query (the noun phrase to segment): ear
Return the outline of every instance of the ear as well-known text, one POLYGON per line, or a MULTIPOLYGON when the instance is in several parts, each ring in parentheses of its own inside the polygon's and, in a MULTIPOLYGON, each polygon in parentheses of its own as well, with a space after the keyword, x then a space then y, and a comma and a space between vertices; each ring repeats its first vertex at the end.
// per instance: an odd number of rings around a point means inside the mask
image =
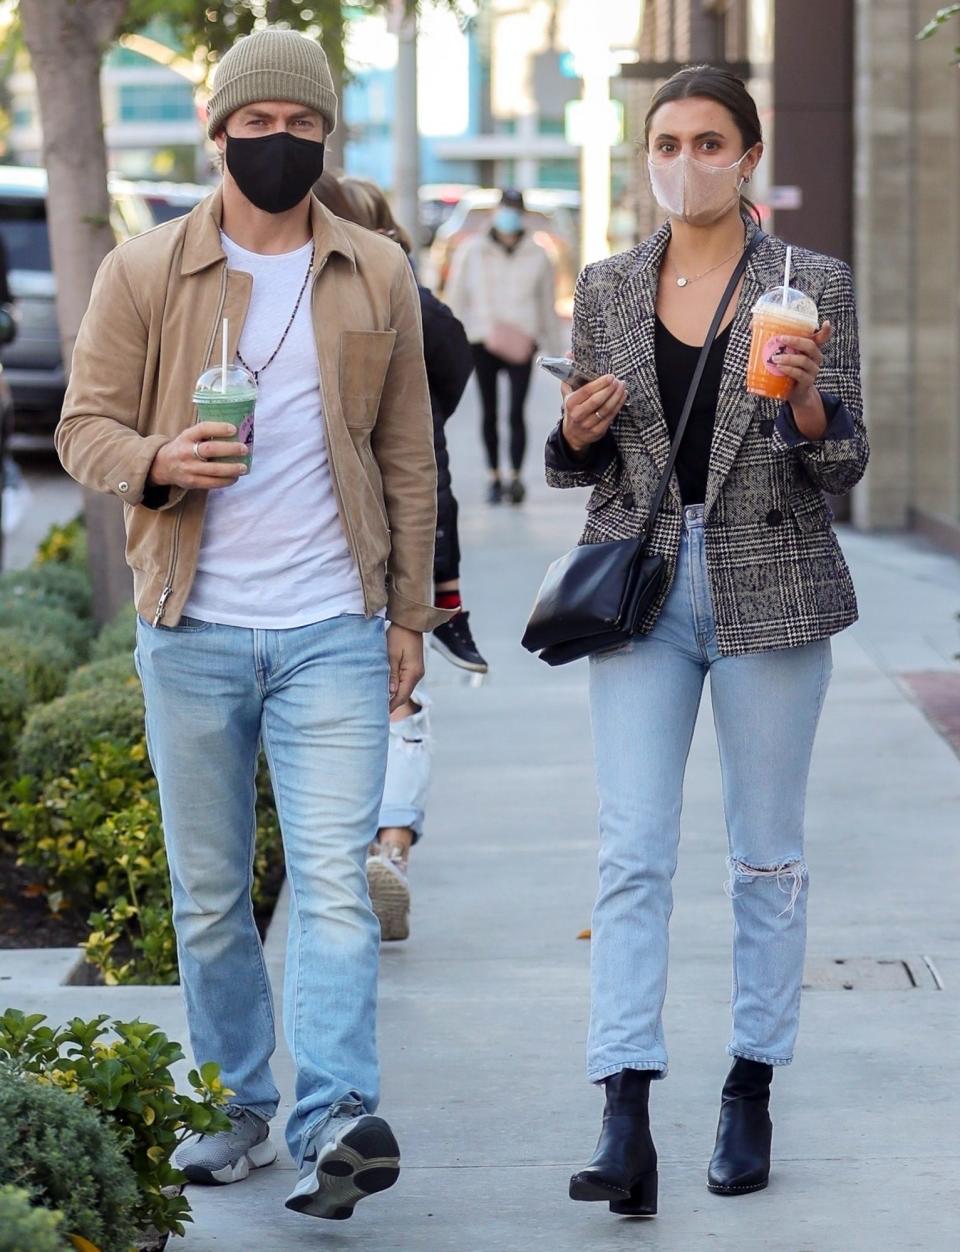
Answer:
POLYGON ((752 147, 745 155, 741 169, 741 174, 745 181, 749 181, 755 172, 761 160, 764 150, 764 146, 761 142, 752 147))

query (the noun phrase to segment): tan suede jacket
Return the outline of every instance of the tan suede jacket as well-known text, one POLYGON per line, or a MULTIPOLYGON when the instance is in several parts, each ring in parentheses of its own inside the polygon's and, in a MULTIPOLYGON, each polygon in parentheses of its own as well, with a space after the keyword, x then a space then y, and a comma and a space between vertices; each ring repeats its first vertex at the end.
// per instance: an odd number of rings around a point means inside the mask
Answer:
MULTIPOLYGON (((156 450, 197 419, 191 397, 198 374, 220 360, 222 318, 229 317, 229 356, 233 359, 249 302, 252 280, 246 273, 228 270, 220 241, 221 195, 218 190, 186 216, 122 243, 102 262, 76 343, 69 385, 56 435, 57 451, 67 471, 86 487, 115 493, 126 505, 127 559, 133 571, 137 612, 154 624, 176 625, 195 576, 207 491, 155 488, 146 481, 156 450)), ((385 609, 392 623, 425 632, 451 616, 432 608, 432 565, 436 518, 436 476, 431 411, 423 354, 419 299, 412 272, 400 247, 382 236, 342 221, 313 200, 311 209, 316 258, 311 294, 331 476, 346 537, 359 569, 367 615, 385 609)))

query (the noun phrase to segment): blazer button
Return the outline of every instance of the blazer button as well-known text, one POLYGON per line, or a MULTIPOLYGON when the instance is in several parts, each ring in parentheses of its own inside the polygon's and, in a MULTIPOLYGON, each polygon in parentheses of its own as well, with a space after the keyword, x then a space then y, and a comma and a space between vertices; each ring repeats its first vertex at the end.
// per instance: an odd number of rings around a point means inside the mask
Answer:
POLYGON ((125 481, 120 481, 118 484, 118 489, 120 492, 124 492, 128 491, 129 487, 129 483, 125 481))
POLYGON ((766 516, 766 521, 768 526, 775 527, 779 526, 783 521, 783 513, 778 509, 771 509, 766 516))
POLYGON ((628 510, 633 510, 636 505, 636 499, 634 493, 628 492, 623 495, 622 502, 623 507, 628 510))

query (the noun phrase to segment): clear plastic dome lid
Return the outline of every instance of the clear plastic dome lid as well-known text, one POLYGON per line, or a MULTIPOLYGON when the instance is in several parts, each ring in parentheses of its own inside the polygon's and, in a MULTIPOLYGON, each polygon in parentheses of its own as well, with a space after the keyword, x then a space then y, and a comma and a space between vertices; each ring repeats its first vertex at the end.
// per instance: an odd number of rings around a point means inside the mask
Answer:
POLYGON ((753 307, 753 313, 764 313, 815 328, 820 324, 817 306, 811 298, 799 290, 789 287, 777 286, 764 293, 753 307))
POLYGON ((227 367, 225 380, 221 366, 212 367, 199 376, 195 386, 195 393, 236 394, 241 393, 256 394, 256 383, 252 375, 242 366, 234 364, 227 367))

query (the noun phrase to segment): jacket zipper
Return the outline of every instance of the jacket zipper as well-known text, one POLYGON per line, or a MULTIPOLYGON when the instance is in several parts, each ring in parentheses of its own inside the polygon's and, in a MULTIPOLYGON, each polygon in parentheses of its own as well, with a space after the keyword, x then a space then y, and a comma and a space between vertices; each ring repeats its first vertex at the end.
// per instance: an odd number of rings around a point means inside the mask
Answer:
MULTIPOLYGON (((158 602, 153 624, 155 628, 160 625, 167 602, 173 591, 173 582, 179 549, 180 530, 184 511, 185 501, 181 501, 174 527, 171 557, 166 579, 158 602)), ((222 268, 218 312, 207 347, 205 361, 209 361, 218 329, 222 323, 222 315, 225 302, 227 283, 227 266, 225 262, 222 268)))
MULTIPOLYGON (((349 515, 343 503, 343 496, 338 476, 330 438, 330 428, 324 388, 322 369, 318 354, 318 372, 322 412, 330 471, 341 519, 344 525, 347 541, 356 566, 361 588, 365 616, 370 616, 369 600, 360 562, 358 548, 349 515)), ((311 286, 311 322, 313 322, 313 298, 316 285, 328 259, 325 256, 315 274, 311 286)))

